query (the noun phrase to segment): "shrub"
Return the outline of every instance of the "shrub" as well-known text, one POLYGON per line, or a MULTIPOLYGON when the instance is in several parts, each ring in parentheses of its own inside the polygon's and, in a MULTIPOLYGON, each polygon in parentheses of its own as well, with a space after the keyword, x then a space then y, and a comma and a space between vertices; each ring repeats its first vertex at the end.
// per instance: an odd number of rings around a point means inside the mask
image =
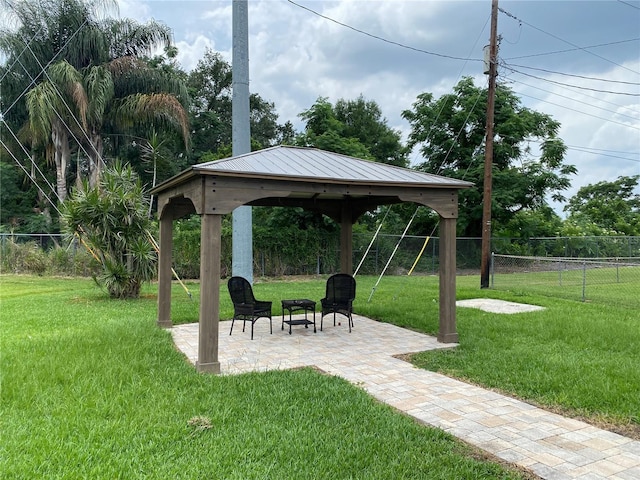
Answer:
POLYGON ((84 241, 101 263, 102 269, 96 280, 105 286, 112 298, 138 298, 142 284, 155 276, 157 257, 153 246, 150 241, 152 223, 148 216, 148 202, 144 190, 138 177, 130 166, 116 165, 105 170, 97 187, 90 187, 87 183, 74 191, 70 199, 64 204, 63 217, 66 222, 68 233, 78 235, 84 241))
POLYGON ((36 242, 18 243, 10 239, 4 243, 2 250, 1 266, 3 271, 19 274, 28 273, 39 275, 43 275, 47 269, 47 257, 45 253, 36 242))

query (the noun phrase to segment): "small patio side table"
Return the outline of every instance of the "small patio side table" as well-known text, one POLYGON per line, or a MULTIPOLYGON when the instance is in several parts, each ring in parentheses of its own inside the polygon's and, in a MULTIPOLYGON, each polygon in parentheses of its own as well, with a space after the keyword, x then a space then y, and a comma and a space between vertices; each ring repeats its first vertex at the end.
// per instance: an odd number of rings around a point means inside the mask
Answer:
POLYGON ((314 333, 316 333, 315 310, 316 302, 308 299, 295 299, 291 300, 281 300, 282 310, 282 330, 284 330, 284 325, 286 322, 289 326, 289 334, 291 335, 292 331, 291 329, 292 325, 304 325, 306 329, 312 323, 314 327, 314 333), (292 319, 292 314, 298 311, 304 311, 304 319, 292 319), (308 319, 308 312, 313 312, 313 321, 308 319), (288 311, 289 315, 289 319, 285 320, 285 311, 288 311))

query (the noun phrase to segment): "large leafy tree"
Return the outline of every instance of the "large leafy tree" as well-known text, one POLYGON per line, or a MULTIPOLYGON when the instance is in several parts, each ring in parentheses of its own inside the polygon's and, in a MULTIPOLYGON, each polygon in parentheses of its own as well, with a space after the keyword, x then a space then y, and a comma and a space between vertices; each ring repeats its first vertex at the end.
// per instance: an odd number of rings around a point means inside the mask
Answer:
MULTIPOLYGON (((316 148, 377 162, 400 166, 407 166, 407 153, 401 142, 400 134, 389 127, 387 121, 382 115, 381 109, 375 101, 366 101, 362 95, 354 100, 339 99, 334 105, 325 97, 319 97, 310 108, 300 113, 300 117, 305 123, 304 131, 295 138, 296 145, 316 148)), ((336 229, 331 220, 318 218, 309 218, 310 214, 304 214, 294 211, 291 215, 298 218, 297 222, 311 225, 319 231, 328 234, 336 229)), ((360 217, 359 223, 374 228, 375 214, 360 217)))
POLYGON ((640 195, 634 192, 640 180, 640 175, 621 176, 614 181, 603 181, 581 187, 565 206, 564 211, 569 213, 568 222, 585 227, 592 225, 610 234, 633 235, 640 235, 640 195))
MULTIPOLYGON (((558 136, 560 124, 548 115, 524 107, 511 89, 504 85, 499 85, 496 90, 495 105, 493 176, 491 212, 496 231, 507 225, 518 212, 546 207, 549 196, 556 201, 564 201, 563 191, 570 187, 570 176, 576 173, 576 167, 564 163, 565 145, 558 136)), ((436 99, 429 93, 420 94, 411 109, 403 112, 403 116, 411 124, 408 147, 417 147, 426 160, 416 168, 424 171, 473 182, 475 187, 460 192, 459 235, 476 237, 482 233, 482 214, 487 90, 474 85, 472 78, 464 78, 454 88, 453 92, 436 99)))
POLYGON ((406 166, 407 162, 406 149, 402 146, 399 133, 389 127, 386 120, 382 116, 381 111, 376 102, 366 100, 361 96, 354 100, 339 99, 334 106, 330 103, 327 98, 321 97, 307 110, 303 111, 300 116, 305 122, 305 131, 297 137, 296 144, 303 146, 309 146, 365 159, 369 159, 384 163, 401 166, 406 166))
POLYGON ((105 132, 130 134, 139 131, 142 125, 151 125, 155 128, 170 127, 179 129, 186 143, 188 136, 188 119, 185 108, 187 100, 186 89, 159 70, 151 67, 144 57, 159 47, 171 47, 171 33, 167 26, 151 22, 143 25, 128 19, 103 18, 103 12, 118 8, 115 2, 104 0, 54 0, 18 1, 3 0, 3 5, 15 21, 14 28, 0 32, 0 47, 9 59, 4 74, 13 79, 12 88, 2 95, 3 106, 8 104, 7 119, 16 129, 28 114, 29 126, 25 128, 31 148, 46 152, 56 166, 57 194, 62 201, 66 197, 67 171, 73 151, 81 152, 91 185, 97 185, 103 161, 105 132), (27 89, 26 102, 21 96, 27 89))
MULTIPOLYGON (((220 53, 208 49, 188 76, 187 82, 191 100, 190 110, 193 135, 192 140, 194 161, 201 161, 203 156, 207 159, 220 158, 231 154, 232 136, 232 66, 223 59, 220 53)), ((290 140, 290 125, 279 126, 274 104, 265 100, 255 93, 250 95, 250 127, 252 150, 261 149, 290 140)))
POLYGON ((304 111, 298 116, 305 121, 305 131, 296 137, 296 144, 302 146, 312 147, 365 159, 373 159, 370 150, 357 138, 348 136, 344 134, 345 126, 336 117, 333 105, 329 102, 327 98, 319 97, 316 101, 309 109, 304 111))
MULTIPOLYGON (((296 137, 295 143, 300 146, 312 147, 360 158, 398 166, 407 166, 407 149, 402 145, 400 133, 389 127, 386 119, 382 116, 381 109, 375 101, 366 101, 362 95, 354 100, 339 99, 334 106, 326 97, 319 97, 311 107, 298 115, 305 121, 305 130, 296 137)), ((361 217, 359 222, 375 229, 376 214, 361 217)), ((387 220, 386 228, 391 224, 387 220)), ((391 217, 396 217, 395 212, 391 217)), ((317 225, 323 225, 317 221, 317 225)))
POLYGON ((494 236, 498 237, 517 238, 521 240, 526 241, 533 237, 557 237, 562 230, 563 222, 559 215, 550 206, 543 206, 533 210, 522 210, 516 213, 506 225, 500 226, 500 229, 493 232, 494 236))
POLYGON ((205 153, 211 153, 216 152, 225 145, 230 145, 231 135, 231 96, 232 74, 231 66, 222 58, 220 54, 211 50, 207 50, 204 56, 189 74, 187 83, 191 99, 191 107, 190 111, 193 133, 193 155, 198 159, 205 153))
POLYGON ((336 102, 334 109, 335 117, 343 126, 342 132, 344 136, 357 139, 366 146, 374 159, 379 162, 404 167, 408 166, 407 151, 401 142, 401 136, 399 132, 389 127, 387 121, 382 115, 381 109, 375 101, 367 100, 361 95, 356 100, 347 100, 341 99, 336 102))

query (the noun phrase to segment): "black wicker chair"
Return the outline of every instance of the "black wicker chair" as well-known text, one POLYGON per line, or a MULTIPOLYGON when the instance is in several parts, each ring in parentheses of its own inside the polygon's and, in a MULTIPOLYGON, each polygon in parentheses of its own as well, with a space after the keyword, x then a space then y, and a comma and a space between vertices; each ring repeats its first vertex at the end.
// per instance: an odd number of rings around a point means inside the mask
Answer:
POLYGON ((255 299, 251 285, 244 277, 234 276, 229 279, 228 284, 228 288, 234 308, 234 313, 231 326, 230 334, 231 336, 234 324, 236 319, 243 321, 243 333, 245 330, 246 321, 251 321, 251 339, 253 340, 254 323, 260 318, 268 318, 270 322, 270 330, 272 335, 272 301, 259 301, 255 299))
POLYGON ((334 327, 336 320, 336 314, 340 314, 347 317, 349 326, 349 333, 353 325, 352 308, 352 304, 356 294, 356 282, 353 276, 341 273, 333 275, 328 278, 326 285, 326 293, 325 298, 321 299, 322 312, 321 321, 321 332, 323 327, 323 317, 328 314, 333 313, 334 327))

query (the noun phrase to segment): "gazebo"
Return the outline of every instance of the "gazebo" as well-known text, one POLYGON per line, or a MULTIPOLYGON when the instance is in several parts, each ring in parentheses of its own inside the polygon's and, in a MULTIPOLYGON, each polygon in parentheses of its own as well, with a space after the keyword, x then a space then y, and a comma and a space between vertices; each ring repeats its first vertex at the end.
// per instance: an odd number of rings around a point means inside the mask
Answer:
POLYGON ((438 213, 440 245, 439 252, 440 280, 438 342, 455 343, 459 340, 456 328, 456 220, 458 216, 458 189, 472 187, 472 183, 311 148, 278 146, 259 151, 193 166, 153 188, 152 193, 158 197, 158 214, 160 222, 159 286, 157 324, 162 327, 172 327, 171 307, 173 220, 195 213, 201 216, 199 340, 197 369, 203 372, 220 373, 218 354, 221 230, 221 217, 240 206, 281 206, 300 207, 326 215, 340 224, 340 271, 352 274, 352 226, 361 215, 379 206, 408 202, 426 206, 438 213))

